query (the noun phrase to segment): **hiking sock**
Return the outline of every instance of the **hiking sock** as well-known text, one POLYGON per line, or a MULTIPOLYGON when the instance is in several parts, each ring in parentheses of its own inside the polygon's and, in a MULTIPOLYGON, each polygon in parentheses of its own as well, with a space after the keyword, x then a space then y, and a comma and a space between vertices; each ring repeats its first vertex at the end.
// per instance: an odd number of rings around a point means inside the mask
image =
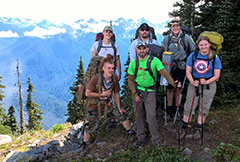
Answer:
POLYGON ((184 129, 184 131, 187 127, 187 122, 183 121, 182 122, 182 129, 184 129))
POLYGON ((87 146, 91 143, 89 141, 85 141, 87 142, 83 141, 83 145, 87 146))
POLYGON ((197 123, 196 125, 196 129, 202 129, 202 124, 197 123))

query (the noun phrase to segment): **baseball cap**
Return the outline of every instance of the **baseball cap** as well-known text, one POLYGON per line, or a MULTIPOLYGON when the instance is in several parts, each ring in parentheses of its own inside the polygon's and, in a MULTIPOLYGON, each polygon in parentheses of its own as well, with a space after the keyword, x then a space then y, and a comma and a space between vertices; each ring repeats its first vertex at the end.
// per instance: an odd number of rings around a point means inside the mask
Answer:
POLYGON ((112 26, 105 26, 103 30, 103 31, 107 31, 108 30, 113 32, 113 30, 112 26))
POLYGON ((142 23, 139 28, 140 29, 149 29, 150 28, 148 24, 146 23, 142 23))

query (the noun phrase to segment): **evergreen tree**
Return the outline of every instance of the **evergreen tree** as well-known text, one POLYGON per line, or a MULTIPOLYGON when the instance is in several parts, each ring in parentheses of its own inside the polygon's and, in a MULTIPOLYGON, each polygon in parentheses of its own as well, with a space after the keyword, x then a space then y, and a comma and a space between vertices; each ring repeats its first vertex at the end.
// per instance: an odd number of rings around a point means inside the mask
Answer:
POLYGON ((19 129, 17 125, 16 119, 14 115, 15 111, 15 108, 12 106, 10 106, 8 110, 8 119, 7 124, 11 129, 12 134, 16 134, 15 135, 18 133, 19 129))
POLYGON ((3 94, 4 93, 3 88, 4 90, 5 86, 1 84, 1 80, 2 78, 0 75, 0 122, 1 124, 5 124, 6 123, 8 118, 5 112, 4 113, 4 108, 2 107, 2 103, 1 103, 5 97, 3 94))
POLYGON ((6 124, 8 120, 8 117, 4 110, 3 106, 2 108, 2 103, 1 103, 3 100, 5 96, 3 95, 4 91, 2 90, 6 87, 5 86, 1 84, 1 80, 2 78, 0 75, 0 134, 11 134, 10 126, 9 128, 6 124))
POLYGON ((240 87, 240 76, 239 72, 240 68, 237 66, 240 59, 239 53, 240 49, 239 40, 240 42, 240 18, 240 4, 239 0, 225 0, 221 1, 215 0, 203 0, 197 4, 197 0, 183 0, 180 2, 176 2, 175 6, 179 7, 179 10, 174 10, 170 15, 177 15, 181 17, 184 22, 191 22, 191 16, 189 11, 184 13, 191 4, 193 2, 195 2, 195 8, 193 16, 193 23, 195 40, 198 38, 199 34, 205 31, 215 31, 223 35, 224 39, 223 47, 222 52, 222 60, 221 60, 223 67, 220 79, 217 85, 218 86, 216 96, 215 94, 214 104, 219 105, 229 104, 234 102, 238 100, 240 96, 240 92, 238 90, 240 87), (221 99, 224 98, 224 100, 221 99))
MULTIPOLYGON (((67 117, 68 115, 67 121, 73 124, 77 122, 79 120, 83 120, 85 116, 84 108, 85 102, 84 100, 79 102, 77 99, 76 95, 75 97, 76 91, 71 91, 71 95, 73 95, 73 97, 69 102, 67 106, 67 110, 68 112, 67 117)), ((77 71, 76 80, 73 84, 74 87, 77 87, 78 85, 83 83, 84 76, 84 72, 82 56, 80 56, 80 60, 79 65, 77 71)))
POLYGON ((128 72, 127 74, 129 64, 130 62, 130 57, 128 54, 128 57, 127 62, 123 65, 127 68, 124 69, 125 73, 123 84, 121 88, 121 101, 123 105, 123 108, 128 112, 130 112, 130 114, 133 113, 134 108, 133 107, 133 103, 131 91, 128 85, 128 72))
POLYGON ((27 83, 28 83, 28 87, 27 92, 28 92, 27 101, 26 105, 28 113, 28 124, 27 126, 28 130, 38 130, 42 129, 42 121, 41 123, 42 117, 42 112, 39 108, 38 110, 39 105, 35 103, 32 99, 32 93, 34 92, 34 88, 31 82, 30 78, 29 76, 27 83))

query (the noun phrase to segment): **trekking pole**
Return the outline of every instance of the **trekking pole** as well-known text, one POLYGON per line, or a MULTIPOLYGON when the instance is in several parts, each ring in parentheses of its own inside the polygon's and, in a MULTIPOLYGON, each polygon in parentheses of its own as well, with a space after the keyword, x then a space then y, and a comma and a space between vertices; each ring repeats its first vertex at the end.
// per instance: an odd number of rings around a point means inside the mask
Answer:
POLYGON ((177 110, 175 114, 174 119, 173 125, 175 125, 176 120, 178 115, 179 115, 179 110, 180 106, 179 99, 180 95, 179 92, 180 94, 179 90, 180 92, 179 87, 177 87, 177 110))
POLYGON ((167 124, 167 111, 166 113, 167 109, 167 97, 166 86, 164 86, 164 103, 165 117, 165 127, 167 124))
POLYGON ((201 145, 203 145, 203 114, 204 116, 203 111, 203 84, 201 84, 201 122, 202 126, 201 137, 201 145))
POLYGON ((186 77, 185 75, 183 82, 183 86, 182 84, 181 91, 177 86, 177 110, 175 114, 173 126, 175 124, 178 114, 180 116, 179 112, 180 108, 181 101, 182 97, 182 92, 184 88, 186 79, 186 77))
POLYGON ((187 126, 185 131, 183 145, 185 144, 186 134, 187 136, 187 130, 189 126, 190 119, 192 114, 192 110, 194 103, 195 98, 198 87, 195 87, 193 96, 192 103, 190 109, 190 111, 188 119, 187 126))

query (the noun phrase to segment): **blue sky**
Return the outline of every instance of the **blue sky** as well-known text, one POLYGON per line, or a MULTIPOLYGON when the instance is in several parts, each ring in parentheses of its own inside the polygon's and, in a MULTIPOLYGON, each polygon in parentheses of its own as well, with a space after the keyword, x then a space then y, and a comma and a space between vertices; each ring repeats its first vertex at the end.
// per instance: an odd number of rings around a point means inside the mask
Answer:
POLYGON ((1 1, 0 10, 0 17, 7 17, 28 18, 38 20, 46 19, 51 20, 57 22, 61 22, 70 23, 75 20, 82 19, 86 20, 92 18, 96 20, 102 20, 100 19, 111 20, 115 20, 120 17, 128 19, 131 18, 135 20, 143 17, 153 23, 160 23, 169 19, 168 12, 173 11, 173 2, 176 2, 176 0, 168 0, 164 1, 154 0, 5 0, 1 1))

